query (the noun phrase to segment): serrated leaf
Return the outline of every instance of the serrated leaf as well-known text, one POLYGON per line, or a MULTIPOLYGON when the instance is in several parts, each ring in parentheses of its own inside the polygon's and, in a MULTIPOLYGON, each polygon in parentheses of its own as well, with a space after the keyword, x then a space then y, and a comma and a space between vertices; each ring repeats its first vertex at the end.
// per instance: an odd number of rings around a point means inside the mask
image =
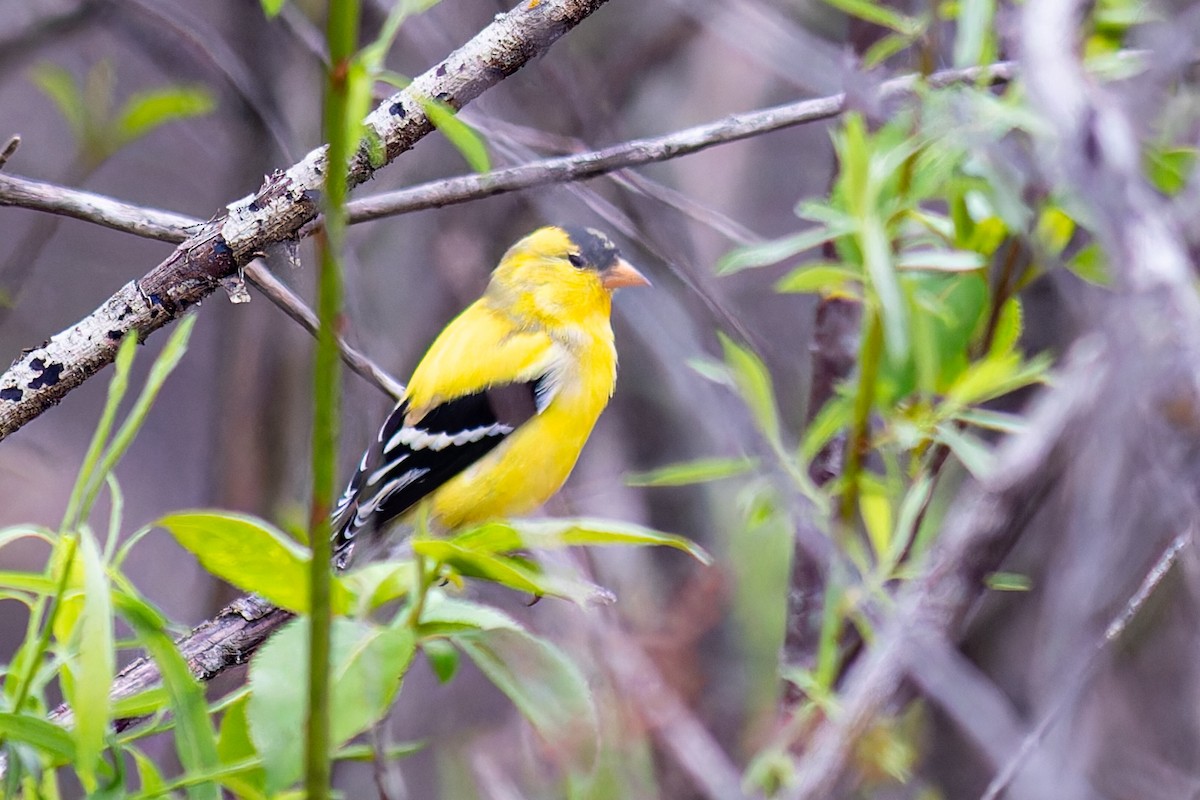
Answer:
POLYGON ((1017 297, 1011 297, 1001 307, 995 326, 989 351, 992 355, 1002 355, 1015 352, 1023 329, 1023 309, 1017 297))
POLYGON ((207 89, 197 86, 169 86, 135 94, 123 106, 116 120, 116 130, 120 144, 124 145, 137 140, 157 128, 167 123, 208 114, 215 108, 215 100, 207 89))
MULTIPOLYGON (((208 713, 203 689, 195 680, 171 638, 162 628, 160 615, 141 600, 125 593, 118 593, 113 596, 118 609, 157 664, 170 700, 175 719, 175 746, 181 763, 188 773, 208 773, 218 766, 216 739, 208 713)), ((220 789, 212 781, 188 787, 188 795, 191 800, 220 800, 220 789)))
POLYGON ((720 480, 744 474, 757 468, 759 463, 757 459, 745 456, 730 458, 704 458, 681 462, 645 472, 627 474, 625 479, 626 485, 641 487, 672 487, 685 486, 720 480))
POLYGON ((575 664, 555 646, 545 640, 521 631, 501 629, 497 630, 456 634, 451 638, 476 665, 514 704, 539 734, 550 757, 574 771, 590 771, 598 754, 599 732, 595 706, 586 680, 575 664))
MULTIPOLYGON (((263 759, 268 795, 290 786, 302 773, 305 721, 308 702, 308 619, 299 618, 286 625, 264 645, 251 663, 250 676, 251 695, 246 709, 251 739, 263 759)), ((385 627, 344 619, 334 619, 331 635, 331 747, 336 748, 383 718, 388 711, 414 653, 414 641, 410 629, 385 627)))
MULTIPOLYGON (((196 512, 175 513, 159 519, 155 524, 168 530, 185 549, 192 553, 210 573, 243 590, 258 594, 274 604, 297 613, 305 613, 309 608, 308 550, 269 523, 251 516, 225 512, 196 512)), ((351 607, 351 598, 344 585, 335 582, 332 587, 334 613, 344 613, 351 607)))

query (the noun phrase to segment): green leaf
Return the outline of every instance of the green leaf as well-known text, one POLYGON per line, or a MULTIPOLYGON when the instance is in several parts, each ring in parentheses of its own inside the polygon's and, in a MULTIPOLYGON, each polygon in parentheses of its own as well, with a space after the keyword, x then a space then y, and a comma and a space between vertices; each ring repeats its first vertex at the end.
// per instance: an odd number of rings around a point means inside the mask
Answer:
POLYGON ((937 429, 936 439, 948 448, 977 480, 989 476, 994 464, 994 455, 985 443, 975 437, 960 430, 955 425, 940 425, 937 429))
POLYGON ((31 72, 31 79, 53 102, 60 113, 68 123, 76 139, 81 143, 86 134, 86 108, 83 95, 73 75, 65 69, 57 65, 49 63, 43 63, 36 66, 31 72))
MULTIPOLYGON (((209 772, 218 766, 216 739, 208 713, 203 688, 198 684, 171 638, 161 627, 161 616, 141 600, 125 593, 113 595, 120 613, 133 629, 139 639, 158 665, 175 717, 175 743, 180 762, 188 773, 209 772)), ((220 791, 216 783, 206 782, 188 788, 188 796, 193 800, 220 800, 220 791)))
POLYGON ((953 417, 957 420, 976 427, 1008 434, 1018 433, 1026 428, 1026 419, 1020 415, 978 408, 969 408, 958 413, 953 417))
POLYGON ((137 332, 129 331, 123 338, 114 359, 113 374, 108 387, 105 405, 85 455, 68 501, 61 528, 66 531, 76 529, 85 516, 85 500, 112 429, 120 403, 128 389, 129 373, 138 343, 137 332))
POLYGON ((977 270, 986 266, 987 262, 980 253, 964 250, 949 250, 915 249, 901 253, 896 263, 896 269, 948 272, 964 272, 977 270))
POLYGON ((120 145, 133 142, 166 123, 209 114, 215 107, 215 101, 211 93, 203 87, 170 86, 134 94, 123 106, 116 120, 116 131, 120 145))
POLYGON ((957 34, 954 43, 953 63, 956 68, 970 67, 983 63, 985 53, 990 54, 994 49, 993 41, 995 36, 994 19, 996 8, 996 0, 960 0, 959 5, 957 34))
POLYGON ((723 333, 718 333, 725 359, 740 395, 749 408, 761 432, 768 441, 775 443, 780 442, 780 429, 770 373, 763 362, 749 350, 737 344, 723 333))
POLYGON ((811 462, 826 445, 841 431, 849 425, 853 408, 852 398, 843 394, 839 394, 829 399, 809 424, 800 447, 800 457, 806 463, 811 462))
POLYGON ((747 269, 762 267, 775 264, 849 233, 851 229, 844 225, 819 225, 808 230, 782 238, 743 247, 731 251, 717 261, 716 270, 717 275, 727 275, 747 269))
POLYGON ((70 699, 75 716, 76 760, 81 780, 89 790, 95 790, 95 769, 109 732, 110 716, 109 695, 114 678, 116 661, 113 633, 113 614, 106 568, 94 539, 91 535, 83 534, 80 539, 79 550, 83 572, 83 596, 82 611, 77 625, 78 637, 78 670, 72 669, 74 687, 70 699))
POLYGON ((150 370, 143 388, 130 411, 108 445, 96 468, 89 476, 89 487, 81 508, 80 519, 85 519, 98 493, 102 483, 124 455, 143 425, 152 406, 166 380, 178 365, 186 352, 188 342, 198 317, 194 313, 182 319, 176 326, 150 370))
POLYGON ((422 106, 430 121, 462 155, 470 167, 477 172, 485 172, 490 170, 490 161, 485 144, 476 132, 456 116, 457 111, 445 103, 427 98, 419 98, 422 106))
POLYGON ((166 794, 166 784, 155 762, 138 748, 127 746, 126 751, 132 755, 136 766, 141 792, 154 796, 161 796, 166 794))
POLYGON ((465 631, 509 629, 522 630, 522 626, 510 616, 494 607, 458 598, 448 596, 443 592, 431 589, 426 598, 426 603, 421 615, 419 630, 422 636, 433 636, 465 631))
POLYGON ((459 661, 458 652, 450 642, 439 639, 431 639, 422 643, 421 648, 426 659, 439 682, 445 684, 452 680, 457 671, 459 661))
POLYGON ((489 522, 458 535, 452 541, 459 546, 487 552, 507 552, 524 548, 553 549, 574 546, 665 546, 684 551, 706 565, 713 562, 708 553, 685 537, 661 532, 631 523, 585 518, 558 518, 554 519, 519 519, 489 522))
POLYGON ((50 722, 36 717, 0 711, 0 738, 27 743, 50 757, 53 766, 74 762, 76 758, 75 739, 69 731, 50 722))
MULTIPOLYGON (((250 671, 251 694, 247 708, 250 736, 263 759, 268 795, 290 786, 302 773, 308 682, 308 619, 298 618, 276 633, 252 660, 250 671)), ((382 719, 390 707, 414 654, 414 638, 409 629, 384 627, 346 619, 334 619, 332 631, 331 698, 331 747, 336 748, 382 719)))
POLYGON ((757 459, 746 456, 728 458, 702 458, 669 465, 645 472, 627 474, 625 479, 626 485, 644 487, 674 487, 691 485, 719 480, 744 474, 757 468, 759 463, 757 459))
POLYGON ((889 29, 898 33, 909 36, 914 36, 922 30, 923 26, 921 21, 894 10, 879 2, 872 0, 824 0, 827 4, 847 14, 889 29))
MULTIPOLYGON (((607 604, 614 600, 610 592, 588 581, 557 575, 547 574, 524 560, 499 554, 489 549, 475 549, 455 542, 431 539, 414 539, 412 543, 414 552, 450 567, 462 575, 498 583, 514 590, 540 596, 551 596, 569 600, 581 605, 607 604)), ((476 540, 473 545, 490 545, 486 540, 476 540)), ((501 530, 499 535, 509 535, 501 530)))
POLYGON ((987 588, 996 591, 1028 591, 1032 589, 1033 583, 1030 576, 1011 572, 991 572, 985 578, 985 584, 987 588))
POLYGON ((1050 255, 1056 256, 1062 253, 1069 243, 1077 227, 1073 218, 1057 206, 1050 205, 1044 208, 1039 216, 1035 230, 1035 235, 1038 241, 1050 255))
MULTIPOLYGON (((309 607, 308 550, 266 522, 251 516, 225 512, 197 512, 174 513, 158 520, 156 525, 166 528, 186 550, 194 554, 208 572, 243 590, 256 593, 274 604, 297 613, 305 613, 309 607)), ((351 596, 343 584, 333 584, 334 613, 344 613, 351 607, 351 596)))
MULTIPOLYGON (((244 694, 226 708, 222 716, 217 743, 218 756, 222 765, 227 766, 258 758, 258 754, 251 739, 247 714, 249 694, 244 694)), ((225 787, 241 797, 251 797, 264 795, 266 779, 264 770, 260 767, 250 767, 242 771, 225 777, 220 781, 225 787)))
POLYGON ((1065 265, 1069 271, 1086 282, 1103 287, 1111 285, 1111 274, 1103 251, 1098 244, 1092 243, 1080 249, 1065 265))
POLYGON ((861 299, 863 276, 854 270, 838 264, 815 262, 797 267, 782 278, 775 284, 775 291, 782 293, 815 293, 824 297, 843 296, 861 299))
MULTIPOLYGON (((415 565, 410 561, 385 561, 370 563, 346 573, 339 573, 334 576, 334 582, 341 585, 348 596, 355 598, 355 615, 363 616, 389 602, 405 597, 412 589, 415 579, 415 565)), ((342 589, 334 589, 336 595, 342 593, 342 589)))
POLYGON ((114 718, 123 718, 149 716, 165 708, 169 702, 169 696, 164 688, 160 686, 156 686, 140 691, 133 695, 121 698, 113 702, 111 712, 114 718))
POLYGON ((452 639, 476 665, 514 704, 539 734, 549 757, 575 771, 590 771, 597 757, 599 736, 596 708, 585 678, 574 663, 554 645, 529 633, 508 629, 455 634, 452 639))
POLYGON ((287 0, 260 0, 260 4, 266 16, 272 19, 280 14, 287 0))
POLYGON ((1195 147, 1165 147, 1151 146, 1146 149, 1144 160, 1148 176, 1153 185, 1161 192, 1172 197, 1182 191, 1194 169, 1197 152, 1195 147))

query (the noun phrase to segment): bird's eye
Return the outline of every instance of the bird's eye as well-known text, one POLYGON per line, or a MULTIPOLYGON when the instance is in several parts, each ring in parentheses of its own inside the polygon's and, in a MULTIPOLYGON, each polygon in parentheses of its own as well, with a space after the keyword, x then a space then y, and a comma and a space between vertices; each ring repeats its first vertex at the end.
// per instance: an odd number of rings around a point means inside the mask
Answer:
POLYGON ((567 255, 569 263, 576 268, 583 268, 585 265, 585 259, 579 253, 571 253, 567 255))

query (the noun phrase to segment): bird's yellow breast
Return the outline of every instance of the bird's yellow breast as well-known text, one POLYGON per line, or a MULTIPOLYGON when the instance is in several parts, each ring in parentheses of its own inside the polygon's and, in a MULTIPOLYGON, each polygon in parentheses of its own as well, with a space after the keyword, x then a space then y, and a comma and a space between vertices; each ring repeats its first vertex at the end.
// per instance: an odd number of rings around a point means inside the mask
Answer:
POLYGON ((552 373, 557 388, 549 404, 492 451, 442 486, 429 498, 431 522, 445 530, 506 516, 523 514, 539 506, 555 494, 569 476, 590 433, 614 391, 616 374, 616 355, 611 328, 606 318, 602 324, 573 330, 573 340, 555 342, 562 350, 552 373))

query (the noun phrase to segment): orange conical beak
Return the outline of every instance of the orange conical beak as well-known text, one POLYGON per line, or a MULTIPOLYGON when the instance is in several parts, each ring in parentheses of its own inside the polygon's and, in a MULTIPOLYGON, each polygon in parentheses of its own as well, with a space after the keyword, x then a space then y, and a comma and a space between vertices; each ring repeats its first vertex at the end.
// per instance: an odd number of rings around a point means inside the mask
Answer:
POLYGON ((626 287, 645 286, 652 286, 651 282, 639 271, 623 259, 618 258, 613 264, 600 273, 602 285, 609 290, 626 287))

